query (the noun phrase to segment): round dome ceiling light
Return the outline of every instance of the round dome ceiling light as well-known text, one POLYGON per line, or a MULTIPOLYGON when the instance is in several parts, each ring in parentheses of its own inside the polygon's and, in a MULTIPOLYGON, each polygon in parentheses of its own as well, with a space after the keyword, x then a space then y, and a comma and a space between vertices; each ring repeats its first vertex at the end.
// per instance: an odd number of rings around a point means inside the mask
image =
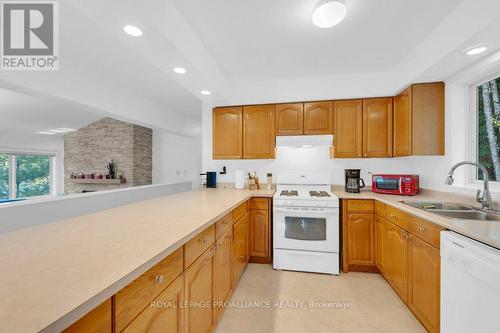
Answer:
POLYGON ((472 56, 480 54, 486 51, 487 49, 487 47, 485 46, 477 46, 479 47, 474 47, 467 50, 466 49, 466 54, 470 56, 472 56))
POLYGON ((320 0, 316 6, 312 14, 312 21, 315 26, 322 28, 329 28, 334 26, 338 24, 346 18, 347 12, 347 8, 344 0, 320 0))
POLYGON ((135 26, 131 25, 125 25, 123 29, 126 33, 134 37, 138 37, 142 36, 143 33, 141 29, 135 26))

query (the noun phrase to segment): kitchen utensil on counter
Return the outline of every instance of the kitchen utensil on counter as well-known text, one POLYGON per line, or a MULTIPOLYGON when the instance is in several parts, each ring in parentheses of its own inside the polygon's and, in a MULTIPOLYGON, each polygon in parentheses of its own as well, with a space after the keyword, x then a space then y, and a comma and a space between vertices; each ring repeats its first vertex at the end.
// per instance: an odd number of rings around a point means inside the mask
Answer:
POLYGON ((260 186, 258 178, 256 173, 255 171, 253 177, 251 173, 248 173, 248 177, 249 189, 252 190, 256 190, 260 189, 260 186))
POLYGON ((365 187, 365 185, 364 181, 360 176, 360 169, 345 169, 345 192, 352 193, 360 193, 360 189, 365 187))
POLYGON ((217 172, 213 171, 208 171, 206 180, 207 188, 217 188, 217 172))
POLYGON ((245 171, 241 169, 235 171, 235 189, 245 189, 246 186, 245 171))
POLYGON ((267 182, 266 189, 268 190, 272 190, 272 173, 267 173, 267 182))

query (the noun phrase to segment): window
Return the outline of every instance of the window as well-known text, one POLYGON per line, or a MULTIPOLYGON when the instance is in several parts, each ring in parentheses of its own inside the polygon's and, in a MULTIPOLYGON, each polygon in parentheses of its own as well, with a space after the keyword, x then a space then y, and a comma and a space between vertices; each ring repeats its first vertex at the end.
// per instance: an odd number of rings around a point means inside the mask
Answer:
POLYGON ((26 198, 50 195, 53 189, 53 155, 27 154, 0 153, 0 200, 6 200, 20 198, 26 198))
POLYGON ((9 199, 9 156, 5 154, 0 154, 0 200, 5 199, 9 199))
MULTIPOLYGON (((500 77, 497 75, 496 77, 479 83, 475 85, 475 104, 476 108, 475 117, 477 126, 476 131, 476 161, 484 166, 488 169, 489 179, 493 181, 500 181, 500 150, 499 146, 500 142, 500 100, 499 96, 500 84, 500 77)), ((479 170, 475 170, 475 180, 483 180, 482 174, 479 170)))

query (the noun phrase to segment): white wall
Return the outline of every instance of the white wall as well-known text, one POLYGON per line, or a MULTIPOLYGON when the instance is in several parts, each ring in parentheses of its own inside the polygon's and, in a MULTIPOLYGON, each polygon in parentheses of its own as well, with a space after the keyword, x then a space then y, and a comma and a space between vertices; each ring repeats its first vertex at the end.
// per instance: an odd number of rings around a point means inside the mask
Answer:
POLYGON ((201 171, 201 140, 198 138, 176 135, 166 131, 155 129, 153 131, 153 184, 171 183, 184 182, 188 181, 193 183, 193 188, 198 187, 199 179, 199 175, 201 171))

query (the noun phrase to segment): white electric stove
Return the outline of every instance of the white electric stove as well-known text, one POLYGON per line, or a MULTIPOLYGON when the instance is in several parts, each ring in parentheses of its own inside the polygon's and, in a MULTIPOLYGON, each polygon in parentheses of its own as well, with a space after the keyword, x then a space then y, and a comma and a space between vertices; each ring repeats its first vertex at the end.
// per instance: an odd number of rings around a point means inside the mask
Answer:
POLYGON ((289 173, 277 175, 277 190, 273 198, 273 247, 274 251, 273 268, 279 269, 334 274, 339 274, 339 199, 331 192, 330 177, 329 173, 289 173))

